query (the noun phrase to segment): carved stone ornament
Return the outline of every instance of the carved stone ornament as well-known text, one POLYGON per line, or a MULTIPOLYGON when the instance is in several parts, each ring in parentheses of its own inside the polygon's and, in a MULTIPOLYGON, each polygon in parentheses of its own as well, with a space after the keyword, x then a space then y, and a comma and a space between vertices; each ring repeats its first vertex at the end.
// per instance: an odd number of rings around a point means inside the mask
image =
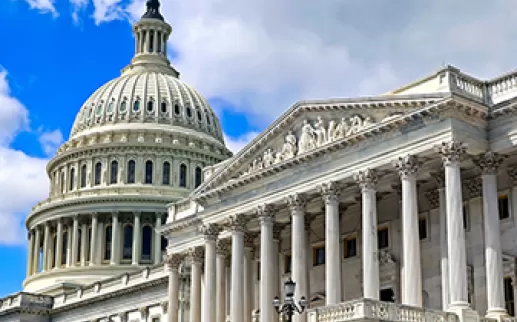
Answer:
POLYGON ((418 171, 419 163, 418 158, 414 155, 406 155, 408 156, 399 157, 399 159, 393 162, 393 165, 399 173, 400 177, 403 179, 405 179, 416 176, 416 175, 418 171))
POLYGON ((436 184, 438 188, 438 189, 443 188, 444 188, 445 184, 445 174, 443 169, 442 169, 437 172, 431 172, 430 175, 433 180, 436 184))
POLYGON ((336 182, 330 182, 325 184, 324 184, 320 187, 320 191, 322 195, 323 199, 325 203, 335 203, 339 202, 340 189, 339 188, 336 182))
POLYGON ((172 254, 168 256, 167 257, 165 261, 165 262, 168 269, 175 269, 177 270, 183 261, 185 256, 182 254, 172 254))
POLYGON ((245 232, 246 230, 246 226, 247 222, 246 218, 244 214, 238 214, 234 215, 230 215, 227 220, 227 225, 229 230, 233 232, 245 232))
POLYGON ((167 314, 168 310, 169 303, 167 302, 169 301, 165 301, 160 304, 162 310, 162 314, 167 314))
POLYGON ((293 130, 289 130, 286 135, 282 147, 276 150, 268 148, 264 151, 263 155, 258 157, 250 163, 247 170, 240 175, 244 176, 282 162, 339 140, 356 134, 374 125, 373 119, 369 116, 354 115, 348 118, 344 117, 338 120, 329 120, 328 123, 319 116, 316 121, 311 122, 307 119, 303 121, 299 135, 297 137, 293 132, 293 130))
POLYGON ((273 226, 273 239, 276 241, 280 241, 281 237, 281 233, 285 227, 285 225, 284 224, 274 223, 273 226))
POLYGON ((221 229, 218 224, 213 223, 209 223, 211 224, 207 224, 200 226, 200 231, 204 234, 205 240, 216 241, 221 231, 221 229))
POLYGON ((517 166, 515 166, 511 167, 508 171, 508 174, 512 180, 514 184, 517 183, 517 166))
POLYGON ((428 201, 431 208, 432 209, 438 208, 439 206, 439 191, 437 190, 430 190, 425 193, 425 195, 428 201))
POLYGON ((480 197, 482 194, 482 179, 479 177, 473 177, 475 178, 466 179, 464 182, 465 186, 467 189, 468 198, 470 199, 480 197))
POLYGON ((244 247, 253 249, 255 245, 255 239, 257 238, 258 234, 256 233, 247 232, 244 236, 244 247))
POLYGON ((378 175, 376 170, 374 169, 366 169, 366 170, 358 172, 358 173, 354 175, 354 180, 358 183, 361 190, 374 190, 378 181, 378 175))
POLYGON ((122 312, 118 314, 119 320, 121 322, 127 322, 127 314, 128 313, 122 312))
POLYGON ((303 194, 299 193, 288 196, 286 199, 286 202, 292 214, 293 214, 306 211, 305 210, 306 204, 306 196, 303 194))
POLYGON ((187 258, 189 262, 189 263, 193 264, 192 263, 202 264, 204 260, 204 251, 202 247, 191 247, 193 248, 189 248, 187 252, 187 258))
POLYGON ((493 152, 489 151, 474 158, 473 159, 474 164, 479 167, 484 175, 496 175, 499 167, 504 162, 505 157, 493 152))
POLYGON ((451 141, 447 142, 443 142, 440 146, 435 147, 436 152, 440 154, 445 166, 449 165, 454 162, 459 162, 466 152, 467 148, 466 143, 459 141, 451 141))
POLYGON ((217 255, 221 255, 225 257, 229 255, 230 253, 231 243, 226 239, 220 239, 222 240, 218 240, 216 244, 216 253, 217 255))
POLYGON ((259 217, 261 224, 264 223, 272 224, 274 220, 274 208, 272 205, 268 204, 263 204, 265 205, 260 205, 257 209, 257 216, 259 217))

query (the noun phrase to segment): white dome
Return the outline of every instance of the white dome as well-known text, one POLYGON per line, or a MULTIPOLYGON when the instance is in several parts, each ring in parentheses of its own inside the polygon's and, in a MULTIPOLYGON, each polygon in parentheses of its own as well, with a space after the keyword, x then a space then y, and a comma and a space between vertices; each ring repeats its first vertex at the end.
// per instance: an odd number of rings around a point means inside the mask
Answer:
POLYGON ((173 69, 161 68, 147 68, 138 70, 125 72, 120 77, 110 81, 101 87, 90 96, 80 110, 73 125, 70 138, 75 138, 84 134, 105 130, 104 126, 109 126, 110 130, 119 127, 126 127, 132 123, 143 124, 155 124, 163 126, 171 125, 175 128, 181 127, 203 133, 223 143, 223 136, 218 120, 207 101, 197 91, 180 80, 173 69))

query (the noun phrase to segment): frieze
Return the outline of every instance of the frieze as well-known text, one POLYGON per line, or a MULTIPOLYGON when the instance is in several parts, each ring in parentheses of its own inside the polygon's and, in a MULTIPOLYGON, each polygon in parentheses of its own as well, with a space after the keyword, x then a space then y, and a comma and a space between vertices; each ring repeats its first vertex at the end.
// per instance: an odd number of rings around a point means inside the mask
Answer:
POLYGON ((327 122, 320 115, 317 120, 312 122, 306 119, 303 122, 300 135, 296 135, 292 129, 287 132, 282 147, 278 149, 266 148, 262 156, 254 159, 249 165, 247 170, 240 175, 245 176, 271 166, 293 158, 339 140, 356 134, 375 125, 373 119, 369 116, 354 115, 348 118, 344 117, 338 120, 332 119, 327 122))

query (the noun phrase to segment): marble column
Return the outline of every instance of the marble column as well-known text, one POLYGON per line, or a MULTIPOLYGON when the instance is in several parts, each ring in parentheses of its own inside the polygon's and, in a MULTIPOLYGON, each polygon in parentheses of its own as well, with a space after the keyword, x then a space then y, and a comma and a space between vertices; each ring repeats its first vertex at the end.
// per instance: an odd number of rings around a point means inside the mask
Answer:
POLYGON ((225 322, 227 314, 226 305, 226 264, 227 258, 229 254, 229 246, 227 240, 218 240, 216 247, 216 252, 217 256, 216 263, 216 285, 216 317, 215 322, 225 322))
POLYGON ((341 303, 341 274, 340 239, 339 214, 339 190, 336 183, 332 182, 322 186, 321 191, 325 206, 325 262, 326 275, 325 279, 326 301, 326 305, 331 305, 341 303))
POLYGON ((272 276, 271 271, 278 268, 272 266, 272 250, 274 211, 273 207, 270 205, 264 205, 258 208, 258 214, 260 221, 260 302, 260 322, 272 322, 273 307, 272 304, 274 297, 271 287, 271 282, 272 276))
POLYGON ((78 257, 79 237, 79 220, 78 215, 74 215, 73 220, 73 229, 71 241, 71 248, 72 246, 71 255, 71 266, 75 266, 78 261, 79 261, 78 257))
POLYGON ((118 213, 113 211, 112 216, 112 229, 111 248, 110 265, 118 265, 119 263, 118 257, 117 255, 117 251, 120 246, 118 242, 119 241, 118 234, 119 228, 118 213))
POLYGON ((402 235, 404 271, 404 304, 418 307, 422 307, 422 276, 420 252, 420 245, 418 220, 418 199, 416 178, 418 167, 418 159, 413 155, 408 155, 400 158, 394 164, 398 171, 402 182, 402 235))
POLYGON ((460 159, 466 152, 466 147, 462 142, 454 141, 446 142, 436 148, 437 152, 441 155, 445 170, 446 211, 447 215, 447 236, 449 267, 449 291, 450 301, 448 310, 469 309, 468 296, 467 271, 466 252, 465 236, 463 224, 463 207, 462 188, 460 168, 460 159))
POLYGON ((34 231, 31 229, 28 234, 28 240, 29 244, 27 260, 27 264, 26 275, 27 277, 31 276, 33 272, 34 254, 34 231))
MULTIPOLYGON (((270 273, 272 275, 270 288, 271 288, 273 296, 280 296, 280 272, 281 268, 280 263, 280 246, 281 232, 284 226, 278 223, 274 223, 273 226, 272 254, 271 265, 274 269, 271 270, 270 273)), ((272 317, 273 321, 277 321, 279 319, 279 315, 276 310, 272 310, 272 317)))
POLYGON ((69 221, 67 219, 66 230, 67 234, 66 253, 66 267, 71 267, 72 265, 72 255, 73 231, 72 226, 71 226, 69 221))
POLYGON ((204 250, 200 247, 196 247, 189 249, 189 261, 191 265, 191 278, 190 301, 190 318, 189 322, 201 322, 201 282, 202 266, 204 258, 204 250))
POLYGON ((504 159, 496 153, 488 152, 474 159, 474 163, 482 170, 482 180, 484 224, 485 257, 486 277, 487 299, 487 316, 495 318, 507 315, 505 307, 504 288, 504 276, 502 260, 502 252, 500 240, 500 225, 498 204, 497 181, 497 171, 504 159))
POLYGON ((139 212, 134 212, 133 235, 132 256, 132 265, 139 265, 141 250, 140 252, 141 238, 141 224, 140 217, 141 213, 139 212))
POLYGON ((97 248, 98 242, 97 244, 98 234, 98 214, 93 212, 92 217, 91 239, 90 242, 90 260, 89 265, 92 266, 96 265, 97 263, 98 252, 97 248))
POLYGON ((40 260, 41 235, 41 231, 39 227, 35 227, 35 241, 34 248, 33 267, 33 274, 35 274, 39 272, 40 260))
POLYGON ((163 213, 156 213, 155 216, 155 225, 153 235, 154 233, 154 254, 153 256, 154 264, 158 264, 160 263, 162 259, 161 240, 161 235, 158 231, 161 229, 161 225, 163 213))
POLYGON ((179 298, 179 267, 183 259, 183 256, 179 254, 174 254, 167 257, 166 262, 166 269, 169 274, 168 304, 168 322, 178 322, 179 298))
POLYGON ((216 224, 207 224, 202 227, 205 239, 204 285, 204 296, 203 303, 204 307, 203 312, 203 321, 212 321, 216 315, 217 283, 217 273, 216 244, 220 229, 216 224))
POLYGON ((372 169, 368 169, 359 173, 354 177, 360 187, 362 194, 362 219, 363 249, 362 253, 363 265, 362 269, 363 275, 363 297, 372 299, 379 300, 380 291, 379 270, 378 242, 377 235, 377 210, 376 187, 378 179, 376 171, 372 169))
MULTIPOLYGON (((301 194, 296 194, 288 197, 287 202, 291 216, 291 265, 292 279, 296 284, 295 297, 295 303, 298 303, 301 297, 309 298, 308 289, 308 284, 307 247, 306 232, 305 228, 306 220, 305 212, 306 202, 305 196, 301 194)), ((305 312, 303 314, 295 315, 293 321, 298 322, 307 322, 307 316, 305 312)))
POLYGON ((253 268, 254 244, 255 234, 246 233, 244 237, 244 292, 244 322, 252 322, 251 318, 254 310, 253 299, 254 291, 253 268))
POLYGON ((44 225, 44 234, 43 239, 44 237, 43 244, 43 261, 42 270, 45 271, 49 270, 51 265, 50 262, 51 258, 50 257, 50 247, 51 229, 50 224, 51 223, 47 222, 44 225))
POLYGON ((87 254, 88 236, 89 232, 88 231, 88 227, 86 223, 83 218, 81 225, 81 231, 80 252, 80 265, 84 267, 85 265, 86 267, 87 258, 87 254))
POLYGON ((56 246, 55 263, 54 267, 55 269, 59 269, 60 268, 62 264, 63 248, 63 223, 61 219, 58 219, 56 233, 57 234, 56 239, 56 246))
POLYGON ((231 238, 232 242, 231 251, 231 290, 230 311, 231 321, 244 321, 244 313, 243 309, 244 303, 244 293, 243 295, 244 287, 244 277, 243 273, 244 267, 244 233, 246 229, 246 220, 243 214, 238 214, 229 217, 228 223, 231 231, 231 238))

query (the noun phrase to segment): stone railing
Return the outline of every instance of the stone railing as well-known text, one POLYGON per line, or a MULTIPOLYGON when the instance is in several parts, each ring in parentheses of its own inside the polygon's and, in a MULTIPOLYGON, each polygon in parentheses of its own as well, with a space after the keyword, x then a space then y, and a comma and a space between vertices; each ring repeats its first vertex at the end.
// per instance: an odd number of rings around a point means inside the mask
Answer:
POLYGON ((382 302, 368 299, 359 299, 339 304, 308 310, 308 322, 338 322, 368 320, 383 321, 406 322, 458 322, 458 317, 452 313, 406 306, 393 303, 382 302))
POLYGON ((450 78, 450 84, 452 88, 466 94, 471 97, 481 102, 485 102, 484 83, 480 81, 465 75, 461 73, 457 72, 452 74, 450 78))
POLYGON ((517 96, 517 72, 513 72, 502 76, 495 79, 491 81, 487 84, 488 88, 488 92, 491 98, 492 103, 496 104, 509 98, 517 96))
POLYGON ((53 304, 53 298, 50 296, 40 295, 23 292, 21 292, 9 296, 0 300, 0 315, 4 314, 11 311, 19 309, 23 309, 25 311, 46 313, 52 308, 53 304))

